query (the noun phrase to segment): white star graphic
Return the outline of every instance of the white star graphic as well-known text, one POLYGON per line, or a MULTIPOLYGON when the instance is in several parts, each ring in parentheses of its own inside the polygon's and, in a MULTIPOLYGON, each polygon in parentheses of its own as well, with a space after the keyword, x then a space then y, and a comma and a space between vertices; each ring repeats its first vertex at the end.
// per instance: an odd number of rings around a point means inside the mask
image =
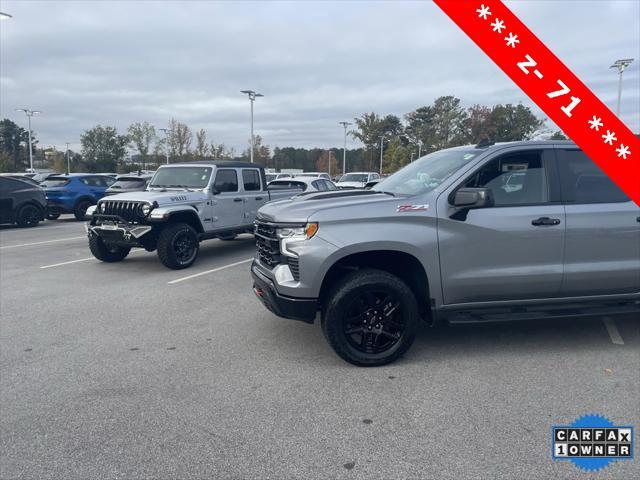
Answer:
POLYGON ((603 126, 603 124, 601 120, 601 118, 597 117, 594 115, 592 119, 587 122, 590 124, 590 129, 594 129, 597 131, 595 132, 599 131, 599 128, 603 126))
POLYGON ((609 145, 613 145, 613 142, 617 140, 616 135, 615 137, 615 132, 610 132, 608 129, 606 135, 602 135, 603 140, 604 138, 604 143, 608 143, 609 145))
POLYGON ((496 18, 495 23, 494 21, 491 25, 493 28, 494 33, 496 31, 499 33, 501 33, 503 28, 504 30, 505 28, 504 21, 500 20, 496 18))
POLYGON ((627 156, 627 155, 631 155, 631 153, 628 146, 623 145, 625 144, 620 144, 620 147, 616 149, 616 152, 618 152, 618 157, 621 157, 626 160, 627 156))
POLYGON ((487 17, 491 15, 490 8, 485 6, 483 3, 480 8, 475 11, 478 13, 478 18, 482 18, 487 21, 487 17))
POLYGON ((520 40, 518 40, 518 36, 513 34, 514 33, 510 32, 508 37, 504 37, 504 41, 505 39, 507 43, 507 46, 512 46, 510 47, 515 48, 517 43, 520 43, 520 40))

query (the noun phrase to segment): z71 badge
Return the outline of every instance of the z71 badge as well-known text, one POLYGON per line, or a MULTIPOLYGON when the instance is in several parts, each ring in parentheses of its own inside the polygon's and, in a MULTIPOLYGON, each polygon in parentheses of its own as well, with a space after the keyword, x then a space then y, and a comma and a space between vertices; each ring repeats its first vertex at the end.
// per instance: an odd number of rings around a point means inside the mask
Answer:
POLYGON ((399 213, 405 212, 420 211, 424 211, 428 210, 429 206, 429 204, 423 204, 419 205, 398 205, 396 212, 399 213))

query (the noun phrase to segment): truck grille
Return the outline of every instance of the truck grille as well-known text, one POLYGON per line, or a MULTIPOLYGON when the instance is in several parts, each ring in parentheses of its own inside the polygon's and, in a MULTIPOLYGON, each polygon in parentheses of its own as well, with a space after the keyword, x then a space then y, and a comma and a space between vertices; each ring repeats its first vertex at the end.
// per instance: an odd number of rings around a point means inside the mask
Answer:
POLYGON ((142 202, 113 200, 104 200, 98 203, 100 207, 104 204, 104 210, 100 209, 99 213, 106 215, 116 215, 128 222, 137 222, 141 220, 142 216, 139 208, 142 202))
POLYGON ((271 269, 281 263, 281 258, 282 258, 279 245, 279 241, 276 235, 276 227, 272 225, 258 221, 255 222, 255 234, 257 250, 257 256, 261 263, 271 269))

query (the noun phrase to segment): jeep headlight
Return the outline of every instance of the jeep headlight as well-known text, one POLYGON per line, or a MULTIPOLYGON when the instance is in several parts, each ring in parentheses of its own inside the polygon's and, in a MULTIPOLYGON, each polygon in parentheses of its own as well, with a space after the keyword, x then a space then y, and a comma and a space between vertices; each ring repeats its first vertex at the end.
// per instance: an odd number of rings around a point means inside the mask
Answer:
POLYGON ((106 209, 106 204, 105 202, 101 202, 98 207, 100 212, 100 213, 104 213, 106 209))
POLYGON ((145 217, 149 215, 152 209, 152 205, 148 203, 143 203, 140 208, 141 213, 145 216, 145 217))
POLYGON ((316 233, 318 229, 318 223, 308 223, 304 226, 298 227, 281 227, 276 229, 276 234, 278 238, 283 239, 293 239, 297 240, 308 239, 312 238, 316 233))

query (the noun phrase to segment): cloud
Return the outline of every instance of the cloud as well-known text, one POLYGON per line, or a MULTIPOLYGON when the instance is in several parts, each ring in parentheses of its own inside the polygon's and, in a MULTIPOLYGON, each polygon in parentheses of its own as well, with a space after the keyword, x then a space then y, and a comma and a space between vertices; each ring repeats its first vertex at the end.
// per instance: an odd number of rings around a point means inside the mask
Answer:
MULTIPOLYGON (((62 145, 68 141, 77 147, 81 132, 99 123, 113 125, 123 132, 132 121, 146 121, 164 127, 172 116, 196 129, 206 128, 210 138, 242 150, 248 143, 249 103, 238 90, 252 88, 266 95, 256 101, 256 131, 269 145, 323 147, 341 145, 342 129, 337 123, 369 111, 400 116, 445 94, 457 95, 465 105, 524 102, 543 116, 527 97, 432 3, 411 1, 288 2, 160 1, 2 1, 2 9, 13 14, 13 19, 2 22, 0 36, 0 114, 24 125, 24 118, 13 109, 25 106, 45 111, 33 124, 42 145, 62 145)), ((617 92, 617 75, 607 67, 617 58, 633 57, 637 60, 625 73, 622 117, 634 131, 640 130, 640 2, 534 2, 509 2, 511 7, 603 101, 613 108, 617 92)))

